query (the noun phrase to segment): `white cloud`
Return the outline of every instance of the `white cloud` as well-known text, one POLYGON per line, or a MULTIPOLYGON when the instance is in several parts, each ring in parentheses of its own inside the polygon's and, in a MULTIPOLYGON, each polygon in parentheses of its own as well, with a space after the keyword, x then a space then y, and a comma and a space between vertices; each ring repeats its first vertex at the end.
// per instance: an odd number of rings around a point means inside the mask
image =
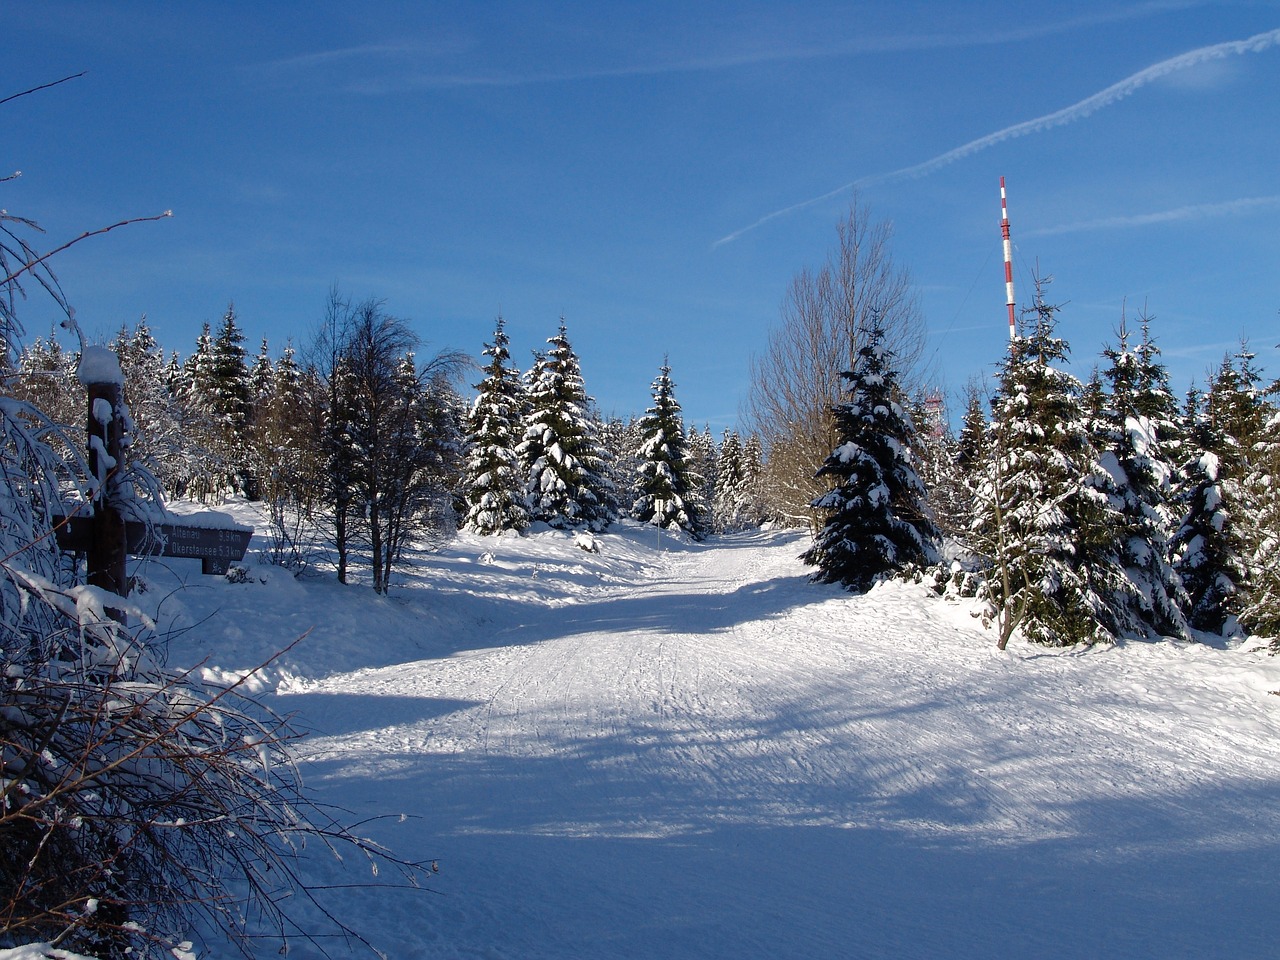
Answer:
POLYGON ((1136 227, 1253 213, 1260 210, 1280 207, 1280 195, 1246 198, 1222 202, 1189 205, 1169 210, 1143 214, 1110 217, 1072 223, 1028 231, 1024 234, 1027 238, 1049 236, 1077 232, 1136 227))

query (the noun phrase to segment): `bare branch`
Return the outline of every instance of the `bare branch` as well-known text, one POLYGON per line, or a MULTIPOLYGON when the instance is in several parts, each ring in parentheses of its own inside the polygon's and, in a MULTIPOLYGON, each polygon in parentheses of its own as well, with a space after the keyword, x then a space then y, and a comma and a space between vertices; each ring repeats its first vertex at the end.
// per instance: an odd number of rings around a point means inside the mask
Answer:
POLYGON ((128 219, 91 231, 87 231, 58 247, 34 259, 30 260, 22 267, 0 280, 0 288, 12 283, 25 273, 29 272, 55 255, 88 238, 104 234, 121 227, 137 223, 155 221, 174 216, 170 210, 158 215, 140 217, 128 219))
POLYGON ((58 80, 42 84, 15 94, 0 99, 0 105, 27 95, 56 86, 69 81, 75 79, 85 76, 87 71, 82 72, 64 77, 58 80))

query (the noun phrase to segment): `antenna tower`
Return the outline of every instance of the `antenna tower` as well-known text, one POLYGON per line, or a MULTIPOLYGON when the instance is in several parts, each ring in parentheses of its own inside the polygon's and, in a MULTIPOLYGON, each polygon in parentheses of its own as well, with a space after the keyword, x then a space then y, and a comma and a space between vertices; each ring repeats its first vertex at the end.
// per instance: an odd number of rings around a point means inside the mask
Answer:
POLYGON ((1003 245, 1005 276, 1008 315, 1009 335, 1011 342, 1016 336, 1015 309, 1015 299, 1012 266, 1012 247, 1006 197, 1005 178, 1001 175, 1000 180, 1001 212, 1001 226, 1003 245))

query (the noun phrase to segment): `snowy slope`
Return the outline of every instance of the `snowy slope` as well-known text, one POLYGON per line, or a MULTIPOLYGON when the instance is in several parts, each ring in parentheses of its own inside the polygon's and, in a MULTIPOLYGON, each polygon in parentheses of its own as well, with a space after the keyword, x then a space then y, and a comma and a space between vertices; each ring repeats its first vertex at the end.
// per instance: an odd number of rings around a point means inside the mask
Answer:
MULTIPOLYGON (((421 556, 389 597, 256 565, 247 585, 199 576, 197 563, 148 566, 149 598, 169 627, 193 627, 172 643, 170 662, 228 674, 250 667, 306 630, 312 631, 262 681, 273 705, 310 731, 302 770, 315 794, 361 818, 394 812, 415 818, 374 822, 370 832, 408 857, 440 860, 431 893, 336 889, 328 902, 392 957, 540 958, 1151 957, 1275 957, 1280 921, 1270 903, 1280 836, 1280 663, 1258 652, 1136 642, 1094 651, 1051 651, 1016 643, 1004 655, 965 609, 927 598, 919 587, 889 583, 860 598, 807 582, 795 534, 757 532, 694 545, 632 525, 598 538, 598 555, 551 531, 522 538, 460 538, 439 554, 421 556)), ((315 877, 334 883, 363 882, 317 861, 315 877)))

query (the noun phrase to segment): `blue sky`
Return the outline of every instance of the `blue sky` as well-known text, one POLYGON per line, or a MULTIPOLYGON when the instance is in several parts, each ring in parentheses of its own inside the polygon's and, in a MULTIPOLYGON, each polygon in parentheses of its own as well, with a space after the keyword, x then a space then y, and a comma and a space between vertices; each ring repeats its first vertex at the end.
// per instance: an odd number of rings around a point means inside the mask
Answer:
MULTIPOLYGON (((1083 376, 1121 319, 1147 309, 1179 393, 1247 336, 1269 375, 1280 375, 1280 1, 1024 4, 989 2, 693 3, 49 3, 8 4, 2 96, 82 70, 86 77, 4 105, 1 166, 24 174, 0 187, 0 205, 43 224, 45 248, 121 218, 173 211, 175 216, 88 240, 59 257, 55 268, 84 328, 103 337, 144 313, 165 347, 189 353, 203 321, 217 322, 232 299, 251 344, 308 340, 332 283, 354 298, 379 297, 432 347, 479 352, 501 311, 522 367, 565 317, 590 390, 606 413, 641 412, 665 353, 688 420, 720 430, 736 421, 752 354, 761 350, 792 275, 826 257, 854 185, 873 216, 894 223, 894 258, 912 272, 928 324, 938 382, 956 394, 972 376, 990 375, 1007 342, 999 224, 999 176, 1007 177, 1019 300, 1028 300, 1037 263, 1083 376)), ((30 336, 48 329, 56 310, 33 291, 21 314, 30 336)))

